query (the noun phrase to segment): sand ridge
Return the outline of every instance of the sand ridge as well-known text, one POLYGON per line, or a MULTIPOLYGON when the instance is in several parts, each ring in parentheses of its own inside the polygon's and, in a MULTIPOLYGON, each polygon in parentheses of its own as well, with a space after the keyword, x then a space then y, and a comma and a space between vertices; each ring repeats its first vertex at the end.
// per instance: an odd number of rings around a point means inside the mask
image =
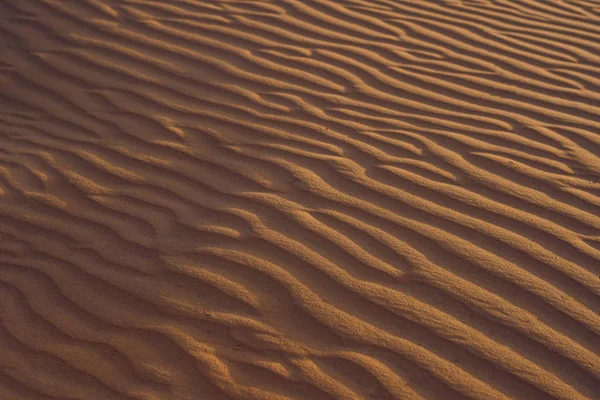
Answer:
POLYGON ((0 399, 595 399, 600 391, 600 4, 598 0, 343 0, 171 0, 0 0, 0 399))

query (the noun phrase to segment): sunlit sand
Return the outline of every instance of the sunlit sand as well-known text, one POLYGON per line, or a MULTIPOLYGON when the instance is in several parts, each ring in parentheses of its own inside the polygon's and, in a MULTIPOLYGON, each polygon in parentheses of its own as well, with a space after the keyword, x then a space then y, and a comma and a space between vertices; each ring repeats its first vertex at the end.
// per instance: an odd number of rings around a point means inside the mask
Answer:
POLYGON ((600 399, 600 2, 593 0, 226 0, 0 0, 0 399, 143 400, 292 399, 570 400, 600 399))

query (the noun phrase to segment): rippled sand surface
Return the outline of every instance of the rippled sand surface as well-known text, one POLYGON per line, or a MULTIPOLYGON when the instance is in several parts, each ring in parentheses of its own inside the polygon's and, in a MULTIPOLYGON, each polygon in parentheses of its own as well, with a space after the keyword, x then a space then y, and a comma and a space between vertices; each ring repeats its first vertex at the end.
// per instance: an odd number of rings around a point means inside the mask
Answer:
POLYGON ((481 399, 600 399, 600 1, 596 0, 0 0, 0 399, 141 400, 298 399, 481 399))

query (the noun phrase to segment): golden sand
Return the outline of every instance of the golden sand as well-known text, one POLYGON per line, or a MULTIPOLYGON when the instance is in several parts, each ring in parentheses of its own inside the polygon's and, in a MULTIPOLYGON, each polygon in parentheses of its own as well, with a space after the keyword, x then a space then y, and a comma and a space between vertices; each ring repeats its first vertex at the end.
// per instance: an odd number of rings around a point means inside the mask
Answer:
POLYGON ((481 399, 600 399, 600 0, 0 0, 0 399, 161 400, 274 399, 481 399))

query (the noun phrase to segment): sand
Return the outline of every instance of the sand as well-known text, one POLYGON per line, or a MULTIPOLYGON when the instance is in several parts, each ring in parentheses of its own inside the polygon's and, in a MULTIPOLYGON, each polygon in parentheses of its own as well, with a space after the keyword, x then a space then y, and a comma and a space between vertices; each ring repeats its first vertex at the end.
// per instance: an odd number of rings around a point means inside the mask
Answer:
POLYGON ((277 399, 533 399, 600 399, 600 0, 0 0, 0 399, 160 400, 277 399))

